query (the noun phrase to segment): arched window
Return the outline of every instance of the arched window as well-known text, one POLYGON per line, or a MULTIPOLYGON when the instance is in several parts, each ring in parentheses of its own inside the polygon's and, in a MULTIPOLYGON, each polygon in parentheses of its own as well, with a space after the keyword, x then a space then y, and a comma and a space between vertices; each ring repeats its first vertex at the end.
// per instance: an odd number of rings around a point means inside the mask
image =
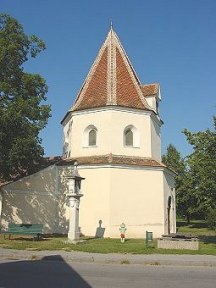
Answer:
POLYGON ((96 139, 97 133, 95 129, 93 129, 89 131, 88 145, 91 146, 95 146, 96 144, 96 139))
POLYGON ((133 146, 133 141, 134 143, 133 138, 133 130, 132 132, 131 128, 127 128, 129 129, 126 129, 124 134, 125 140, 125 145, 128 146, 133 146))
POLYGON ((97 132, 98 132, 96 127, 94 125, 90 125, 86 127, 83 133, 83 147, 93 147, 97 145, 97 132))
POLYGON ((124 146, 129 147, 139 147, 139 135, 138 131, 136 127, 132 125, 128 125, 124 130, 123 137, 124 138, 123 140, 124 146))

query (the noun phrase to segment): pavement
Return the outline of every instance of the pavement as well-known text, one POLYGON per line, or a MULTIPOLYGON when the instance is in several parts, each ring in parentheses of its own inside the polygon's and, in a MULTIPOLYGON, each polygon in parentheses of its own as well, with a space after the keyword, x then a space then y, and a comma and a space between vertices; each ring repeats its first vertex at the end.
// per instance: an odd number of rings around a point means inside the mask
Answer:
POLYGON ((9 260, 43 260, 73 262, 100 263, 103 264, 123 264, 146 265, 159 265, 182 266, 205 266, 216 267, 216 256, 210 255, 173 255, 165 254, 167 255, 155 254, 148 255, 120 254, 114 253, 106 254, 94 253, 80 252, 74 251, 68 252, 59 250, 57 251, 46 251, 22 250, 8 249, 0 248, 0 261, 9 260))

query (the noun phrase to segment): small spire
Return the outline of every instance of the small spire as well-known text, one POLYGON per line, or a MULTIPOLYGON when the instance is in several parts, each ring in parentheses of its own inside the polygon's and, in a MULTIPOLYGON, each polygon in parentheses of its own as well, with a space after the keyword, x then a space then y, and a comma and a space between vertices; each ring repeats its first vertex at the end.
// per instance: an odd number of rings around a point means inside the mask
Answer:
POLYGON ((111 19, 110 26, 110 30, 113 30, 113 23, 111 19))

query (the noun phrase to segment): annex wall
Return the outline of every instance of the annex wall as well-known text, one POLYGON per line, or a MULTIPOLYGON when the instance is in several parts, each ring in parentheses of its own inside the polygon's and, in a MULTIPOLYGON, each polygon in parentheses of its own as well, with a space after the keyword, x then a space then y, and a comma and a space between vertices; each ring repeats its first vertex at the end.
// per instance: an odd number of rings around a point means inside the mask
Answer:
POLYGON ((35 223, 44 225, 44 233, 65 233, 65 227, 67 227, 67 220, 65 216, 64 205, 62 209, 60 209, 61 203, 65 203, 64 196, 59 194, 58 185, 58 172, 57 167, 53 165, 39 172, 15 182, 7 185, 3 188, 2 197, 3 198, 2 202, 1 225, 2 229, 6 229, 9 223, 29 223, 33 224, 35 223))

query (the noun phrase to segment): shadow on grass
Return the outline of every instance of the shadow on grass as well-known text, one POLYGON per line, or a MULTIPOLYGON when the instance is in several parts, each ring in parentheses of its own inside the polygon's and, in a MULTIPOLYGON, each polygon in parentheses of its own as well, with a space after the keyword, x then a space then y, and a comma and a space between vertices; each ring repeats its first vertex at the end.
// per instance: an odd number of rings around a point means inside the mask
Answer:
POLYGON ((185 221, 177 221, 176 224, 177 228, 188 226, 188 223, 185 221))
POLYGON ((40 242, 54 239, 55 238, 59 239, 66 238, 67 238, 67 235, 63 234, 42 234, 38 239, 37 236, 34 237, 26 235, 19 235, 11 234, 11 236, 9 239, 9 235, 3 238, 6 240, 14 241, 15 240, 21 241, 23 240, 31 242, 33 241, 36 242, 40 242))
POLYGON ((206 223, 204 222, 199 222, 195 223, 197 222, 193 223, 193 222, 188 226, 191 228, 208 228, 206 223))
POLYGON ((216 236, 211 236, 201 235, 197 238, 205 244, 216 244, 216 236))
POLYGON ((189 226, 187 227, 192 228, 208 228, 206 223, 204 222, 206 221, 199 220, 201 221, 195 220, 197 221, 191 221, 189 224, 187 221, 183 221, 184 220, 180 221, 177 221, 177 228, 189 226))

